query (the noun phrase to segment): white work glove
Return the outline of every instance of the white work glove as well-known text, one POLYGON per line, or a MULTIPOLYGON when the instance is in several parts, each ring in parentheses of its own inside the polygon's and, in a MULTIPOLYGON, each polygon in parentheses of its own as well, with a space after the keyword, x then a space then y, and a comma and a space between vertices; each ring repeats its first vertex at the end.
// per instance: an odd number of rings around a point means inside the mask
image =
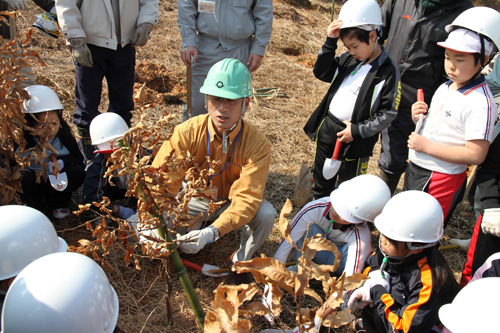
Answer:
POLYGON ((126 207, 119 205, 118 208, 118 212, 115 214, 122 219, 128 219, 128 218, 136 213, 134 209, 126 207))
POLYGON ((133 41, 133 46, 145 46, 149 38, 151 30, 152 30, 153 26, 151 23, 143 23, 137 26, 133 41))
POLYGON ((17 11, 21 10, 25 10, 28 9, 27 3, 26 0, 5 0, 3 1, 7 2, 9 6, 13 9, 17 11))
MULTIPOLYGON (((55 163, 51 162, 53 161, 48 161, 50 162, 47 162, 47 172, 50 174, 54 174, 54 169, 55 163)), ((58 173, 59 173, 63 170, 64 166, 64 164, 63 160, 59 159, 57 160, 59 167, 58 173)))
MULTIPOLYGON (((261 300, 261 303, 270 311, 272 311, 272 288, 273 288, 272 284, 266 284, 264 288, 263 296, 261 300)), ((275 322, 273 314, 267 313, 263 316, 269 323, 274 325, 275 322)))
POLYGON ((383 286, 387 291, 390 291, 390 286, 389 281, 390 277, 388 273, 384 272, 385 277, 383 277, 380 270, 376 270, 369 273, 370 279, 367 279, 362 286, 354 291, 351 295, 348 302, 348 306, 352 311, 356 309, 357 306, 360 309, 364 308, 368 303, 373 302, 370 296, 370 291, 374 286, 379 285, 383 286), (356 300, 360 300, 358 304, 356 304, 356 300))
POLYGON ((493 235, 497 237, 500 237, 500 208, 488 208, 490 209, 485 209, 484 212, 482 219, 481 226, 483 233, 493 235))
POLYGON ((93 62, 91 53, 87 45, 85 38, 81 37, 77 38, 73 38, 69 40, 71 53, 73 60, 83 66, 88 67, 93 67, 93 62))
POLYGON ((185 253, 190 254, 194 254, 200 251, 205 245, 214 241, 215 237, 214 231, 211 227, 207 227, 201 230, 194 230, 182 236, 178 236, 176 240, 180 243, 179 248, 185 253))

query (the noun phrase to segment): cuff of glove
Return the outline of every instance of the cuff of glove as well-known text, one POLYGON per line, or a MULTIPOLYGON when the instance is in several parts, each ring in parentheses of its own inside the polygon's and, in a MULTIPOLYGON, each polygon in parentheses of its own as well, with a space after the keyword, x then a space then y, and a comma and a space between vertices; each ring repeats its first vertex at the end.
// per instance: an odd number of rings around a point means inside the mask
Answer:
POLYGON ((213 236, 212 241, 208 242, 210 243, 214 242, 218 240, 220 235, 219 231, 216 227, 211 225, 212 226, 208 226, 207 229, 210 229, 212 233, 213 236))
POLYGON ((382 295, 390 293, 381 285, 374 285, 370 290, 370 299, 374 301, 379 299, 383 296, 382 295))

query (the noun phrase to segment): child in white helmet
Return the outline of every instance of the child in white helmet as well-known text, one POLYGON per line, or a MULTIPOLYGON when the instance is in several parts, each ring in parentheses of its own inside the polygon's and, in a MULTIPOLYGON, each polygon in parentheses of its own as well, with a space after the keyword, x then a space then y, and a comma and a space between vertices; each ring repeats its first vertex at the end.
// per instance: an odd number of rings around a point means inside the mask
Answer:
POLYGON ((474 7, 463 12, 445 29, 450 33, 445 41, 436 43, 445 49, 445 69, 450 80, 440 86, 433 96, 430 106, 420 100, 412 105, 412 120, 417 124, 420 117, 424 121, 420 131, 412 132, 408 140, 410 162, 406 168, 404 190, 419 190, 432 194, 440 203, 443 210, 445 227, 450 219, 456 206, 462 199, 465 190, 467 165, 479 165, 484 161, 493 138, 493 128, 497 115, 497 111, 493 95, 480 71, 493 56, 500 45, 500 13, 489 7, 474 7))
MULTIPOLYGON (((118 142, 129 129, 129 127, 120 115, 110 112, 106 112, 97 116, 92 120, 89 130, 92 143, 96 150, 93 152, 96 154, 88 168, 83 187, 83 204, 87 204, 95 202, 101 202, 104 197, 108 197, 112 203, 111 210, 112 208, 112 214, 124 219, 126 219, 135 213, 135 209, 113 203, 116 200, 124 199, 127 189, 128 180, 126 175, 112 177, 113 186, 109 181, 108 178, 104 176, 107 170, 107 162, 109 157, 115 150, 119 148, 118 142)), ((132 197, 130 205, 136 206, 136 202, 132 197)))
MULTIPOLYGON (((336 244, 341 254, 341 261, 336 273, 339 277, 344 271, 346 276, 362 272, 365 262, 371 251, 369 222, 373 222, 375 218, 381 211, 391 196, 389 188, 382 179, 374 175, 360 175, 342 184, 328 196, 308 203, 295 215, 291 222, 291 234, 292 242, 296 244, 299 249, 301 248, 308 228, 309 228, 308 237, 319 234, 336 244)), ((274 255, 275 259, 285 263, 293 246, 283 239, 274 255)), ((313 261, 321 265, 333 265, 335 258, 334 253, 327 251, 319 251, 313 261)), ((300 256, 300 252, 294 250, 293 259, 297 260, 300 256)))
POLYGON ((4 333, 15 332, 26 332, 77 333, 100 332, 104 333, 121 332, 116 325, 119 313, 119 301, 115 291, 101 267, 91 259, 84 255, 72 252, 50 254, 36 260, 24 268, 13 282, 6 296, 1 320, 4 333))
POLYGON ((16 276, 28 265, 39 258, 52 253, 59 252, 66 252, 67 248, 67 244, 62 238, 58 237, 53 225, 49 219, 43 214, 37 210, 27 206, 15 205, 0 206, 0 309, 0 313, 6 295, 9 288, 16 276))
POLYGON ((398 68, 378 41, 382 18, 380 8, 376 0, 349 0, 342 7, 338 20, 334 20, 327 28, 327 37, 317 58, 314 68, 314 73, 317 78, 330 84, 327 94, 306 123, 304 130, 309 137, 317 142, 313 171, 313 194, 316 199, 327 196, 341 183, 367 171, 368 161, 381 131, 387 128, 396 116, 400 98, 400 74, 398 68), (341 163, 338 174, 332 177, 323 172, 325 161, 331 158, 335 149, 340 144, 339 159, 341 163), (340 39, 349 51, 336 56, 337 44, 340 39))
POLYGON ((22 153, 30 156, 32 150, 42 139, 51 144, 55 151, 47 150, 47 157, 40 163, 36 163, 32 160, 31 164, 21 171, 21 180, 23 192, 19 194, 21 201, 27 205, 43 212, 48 208, 56 219, 61 219, 70 215, 69 206, 73 192, 81 186, 85 177, 85 166, 83 162, 83 156, 69 126, 64 120, 62 116, 63 107, 57 95, 51 88, 41 85, 34 85, 25 88, 31 98, 24 101, 23 108, 27 127, 24 131, 24 136, 27 144, 22 153), (43 169, 45 163, 47 174, 42 176, 41 181, 37 183, 37 177, 43 169))
POLYGON ((441 306, 451 301, 458 291, 458 285, 450 269, 436 246, 443 233, 443 215, 441 207, 436 199, 427 193, 418 191, 404 191, 389 199, 381 214, 375 218, 375 226, 380 231, 379 248, 367 259, 364 274, 370 277, 363 285, 352 293, 348 303, 350 310, 362 308, 362 320, 357 322, 357 330, 363 329, 367 332, 430 332, 434 325, 439 324, 438 311, 441 306))

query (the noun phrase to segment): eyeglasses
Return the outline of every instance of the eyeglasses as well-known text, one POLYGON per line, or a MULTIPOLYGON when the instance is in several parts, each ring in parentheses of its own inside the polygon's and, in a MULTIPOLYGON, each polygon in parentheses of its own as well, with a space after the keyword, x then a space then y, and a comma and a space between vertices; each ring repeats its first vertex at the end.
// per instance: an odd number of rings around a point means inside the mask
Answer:
POLYGON ((227 107, 231 107, 236 105, 240 103, 239 102, 243 100, 243 98, 233 99, 222 98, 220 97, 207 95, 206 97, 209 102, 215 107, 220 107, 222 104, 227 107))

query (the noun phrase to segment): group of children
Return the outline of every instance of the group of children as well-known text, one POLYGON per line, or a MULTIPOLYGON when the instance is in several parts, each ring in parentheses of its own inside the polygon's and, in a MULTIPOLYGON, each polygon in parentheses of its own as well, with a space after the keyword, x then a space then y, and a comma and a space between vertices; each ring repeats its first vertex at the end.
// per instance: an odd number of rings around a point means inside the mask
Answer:
MULTIPOLYGON (((101 114, 94 118, 90 126, 92 144, 96 147, 95 156, 91 163, 87 165, 69 126, 62 116, 63 106, 57 95, 51 88, 41 85, 34 85, 26 88, 30 98, 24 101, 23 108, 27 127, 24 131, 26 145, 22 151, 18 150, 21 155, 29 155, 34 147, 43 139, 55 149, 47 151, 47 156, 39 161, 32 160, 30 164, 21 171, 21 177, 22 191, 19 196, 22 203, 43 212, 49 211, 55 219, 62 219, 68 217, 70 213, 69 207, 73 192, 83 184, 82 204, 101 202, 104 196, 108 197, 112 201, 124 198, 127 190, 127 180, 122 176, 113 177, 113 187, 104 175, 107 169, 106 160, 113 151, 118 148, 117 142, 129 128, 126 123, 119 115, 110 112, 101 114), (39 176, 44 170, 46 175, 39 176)), ((125 219, 134 214, 136 210, 121 205, 113 204, 112 209, 114 214, 125 219)))
MULTIPOLYGON (((343 256, 336 274, 362 272, 371 278, 349 295, 348 305, 352 310, 361 309, 361 320, 356 324, 360 332, 421 332, 440 331, 440 321, 455 332, 462 328, 453 328, 457 320, 449 308, 461 302, 458 284, 437 246, 454 209, 463 196, 467 164, 481 164, 487 157, 497 113, 492 93, 480 72, 500 47, 500 13, 490 8, 477 7, 464 11, 447 29, 448 39, 438 42, 445 54, 445 69, 450 79, 435 92, 430 105, 420 100, 412 106, 412 116, 417 128, 408 139, 410 154, 403 192, 392 197, 389 187, 377 176, 365 175, 367 163, 380 132, 387 127, 396 116, 401 92, 399 70, 378 41, 382 18, 379 5, 375 0, 350 0, 343 6, 338 19, 332 22, 327 29, 327 37, 314 67, 316 77, 331 84, 326 95, 305 126, 306 133, 317 142, 313 172, 315 200, 302 208, 292 221, 292 241, 300 247, 308 230, 308 237, 319 233, 336 244, 343 256), (324 166, 335 149, 340 144, 340 170, 333 181, 324 175, 324 166), (371 254, 371 221, 380 233, 377 249, 371 254), (349 51, 335 57, 339 38, 349 51)), ((22 186, 21 201, 42 211, 48 206, 56 219, 68 216, 71 193, 83 184, 83 203, 98 201, 118 188, 110 187, 106 190, 107 181, 103 176, 106 158, 117 147, 111 145, 129 129, 124 120, 114 113, 101 114, 92 121, 89 131, 97 154, 92 164, 86 168, 82 154, 62 117, 62 106, 56 94, 48 87, 32 86, 27 88, 31 98, 24 105, 27 123, 31 130, 26 133, 27 148, 32 147, 40 140, 47 140, 57 152, 46 158, 48 176, 36 184, 36 175, 45 167, 34 163, 22 171, 22 186)), ((500 205, 494 205, 483 212, 489 229, 498 244, 500 232, 500 205)), ((283 240, 275 255, 276 259, 285 262, 293 246, 283 240)), ((114 204, 113 213, 125 219, 134 213, 133 209, 114 204)), ((334 259, 331 255, 319 252, 314 260, 320 264, 332 264, 334 259)), ((498 277, 498 259, 492 259, 485 270, 498 277)), ((464 296, 477 285, 486 283, 477 281, 463 289, 464 296)), ((498 178, 490 186, 498 186, 498 178)), ((116 197, 123 196, 124 187, 116 197)), ((295 260, 301 253, 293 253, 295 260)))
MULTIPOLYGON (((292 240, 300 249, 306 229, 312 235, 319 233, 336 244, 343 256, 336 274, 362 272, 371 278, 349 296, 348 305, 351 310, 362 309, 356 328, 359 332, 441 332, 439 324, 450 325, 454 332, 463 331, 457 318, 445 304, 452 302, 460 287, 437 246, 456 205, 461 201, 465 191, 467 165, 478 165, 485 161, 493 137, 493 128, 497 119, 497 108, 492 94, 481 72, 500 48, 500 13, 488 7, 474 7, 460 14, 445 30, 449 33, 446 41, 438 41, 445 55, 445 70, 450 80, 440 86, 428 106, 421 97, 412 107, 412 117, 417 129, 408 137, 409 159, 403 191, 390 199, 391 192, 381 179, 369 185, 369 175, 365 175, 367 162, 380 132, 389 126, 397 113, 400 96, 399 70, 377 41, 382 19, 379 6, 375 0, 346 1, 340 12, 339 19, 332 22, 327 29, 327 38, 317 58, 314 69, 316 77, 331 84, 326 95, 303 129, 317 144, 313 170, 313 193, 317 200, 306 205, 292 220, 292 240), (341 167, 333 180, 326 176, 327 161, 339 144, 341 167), (372 221, 380 233, 378 248, 370 255, 370 233, 366 221, 372 221), (353 210, 361 201, 365 207, 374 207, 372 214, 360 217, 353 210), (335 57, 339 38, 348 51, 335 57), (363 196, 367 190, 371 196, 363 196)), ((488 250, 498 249, 500 230, 500 203, 498 196, 484 198, 491 204, 482 213, 487 219, 487 227, 475 227, 475 241, 482 242, 477 237, 478 230, 494 239, 488 242, 488 250)), ((274 257, 284 263, 293 245, 283 240, 274 257)), ((320 264, 333 264, 333 257, 318 253, 314 260, 320 264)), ((479 258, 475 257, 475 270, 486 260, 484 250, 479 258)), ((498 177, 489 177, 490 189, 498 188, 498 177)), ((465 287, 463 295, 459 297, 469 298, 472 287, 465 287)), ((499 276, 499 270, 490 270, 492 276, 499 276)), ((492 155, 490 163, 499 158, 492 155)), ((297 252, 292 257, 297 258, 301 254, 297 252)), ((462 287, 471 279, 469 275, 462 287)))

